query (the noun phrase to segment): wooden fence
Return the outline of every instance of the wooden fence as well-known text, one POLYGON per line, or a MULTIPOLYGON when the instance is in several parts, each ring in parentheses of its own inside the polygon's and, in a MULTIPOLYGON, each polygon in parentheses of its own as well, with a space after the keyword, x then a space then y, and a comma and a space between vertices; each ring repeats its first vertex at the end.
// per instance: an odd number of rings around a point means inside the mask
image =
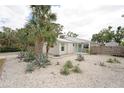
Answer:
POLYGON ((122 46, 90 46, 90 54, 104 54, 109 55, 122 56, 124 57, 124 47, 122 46))

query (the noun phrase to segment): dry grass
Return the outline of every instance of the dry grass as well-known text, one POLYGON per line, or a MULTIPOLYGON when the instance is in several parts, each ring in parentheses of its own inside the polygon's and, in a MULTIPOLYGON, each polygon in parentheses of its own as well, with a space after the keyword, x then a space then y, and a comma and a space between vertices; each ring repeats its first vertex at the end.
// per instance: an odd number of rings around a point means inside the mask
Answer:
POLYGON ((5 59, 0 59, 0 74, 1 76, 3 66, 5 62, 5 59))

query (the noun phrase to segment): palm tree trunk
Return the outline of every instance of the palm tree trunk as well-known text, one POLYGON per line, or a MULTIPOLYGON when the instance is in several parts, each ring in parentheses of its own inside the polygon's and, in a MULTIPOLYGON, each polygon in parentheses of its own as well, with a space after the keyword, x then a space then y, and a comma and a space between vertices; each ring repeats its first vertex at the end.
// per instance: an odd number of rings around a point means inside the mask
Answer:
POLYGON ((49 46, 50 48, 49 44, 47 44, 46 49, 46 57, 48 58, 49 46))
POLYGON ((36 58, 37 60, 40 56, 42 52, 43 54, 43 49, 44 41, 42 40, 43 41, 36 40, 35 43, 35 52, 36 58))

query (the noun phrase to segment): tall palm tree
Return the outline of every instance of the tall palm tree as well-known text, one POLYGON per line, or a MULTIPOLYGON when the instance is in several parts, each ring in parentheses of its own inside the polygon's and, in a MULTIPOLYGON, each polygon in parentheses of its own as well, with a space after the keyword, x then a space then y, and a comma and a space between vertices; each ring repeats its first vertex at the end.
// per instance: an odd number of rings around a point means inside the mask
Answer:
POLYGON ((51 12, 51 6, 49 5, 33 5, 31 6, 32 12, 32 20, 31 18, 30 23, 31 29, 34 31, 32 31, 35 41, 35 51, 36 57, 39 57, 40 55, 43 51, 43 46, 45 42, 45 34, 48 28, 49 24, 55 21, 56 21, 56 16, 55 14, 51 12))
POLYGON ((62 30, 63 26, 59 25, 61 24, 52 23, 48 25, 50 26, 48 27, 46 32, 44 33, 46 45, 46 56, 48 57, 49 48, 54 46, 54 45, 56 42, 58 36, 62 30))

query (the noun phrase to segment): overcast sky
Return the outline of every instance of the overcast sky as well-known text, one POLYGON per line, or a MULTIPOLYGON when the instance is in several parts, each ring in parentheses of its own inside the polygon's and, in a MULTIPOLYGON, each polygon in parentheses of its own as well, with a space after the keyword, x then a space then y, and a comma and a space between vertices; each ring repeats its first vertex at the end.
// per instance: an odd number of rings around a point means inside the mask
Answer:
MULTIPOLYGON (((63 25, 64 26, 64 30, 62 31, 66 32, 71 31, 76 33, 79 34, 79 37, 85 39, 91 39, 92 35, 93 34, 98 32, 103 28, 107 27, 110 25, 114 27, 115 28, 120 25, 123 26, 124 26, 124 18, 121 17, 122 14, 124 14, 124 5, 104 5, 90 6, 90 7, 86 5, 82 5, 78 4, 79 5, 70 6, 66 5, 62 5, 59 7, 53 7, 52 10, 56 13, 58 18, 57 22, 63 25)), ((30 16, 31 13, 29 7, 27 6, 0 6, 0 27, 5 26, 10 27, 14 29, 16 28, 20 28, 24 26, 24 25, 27 21, 30 16)))

